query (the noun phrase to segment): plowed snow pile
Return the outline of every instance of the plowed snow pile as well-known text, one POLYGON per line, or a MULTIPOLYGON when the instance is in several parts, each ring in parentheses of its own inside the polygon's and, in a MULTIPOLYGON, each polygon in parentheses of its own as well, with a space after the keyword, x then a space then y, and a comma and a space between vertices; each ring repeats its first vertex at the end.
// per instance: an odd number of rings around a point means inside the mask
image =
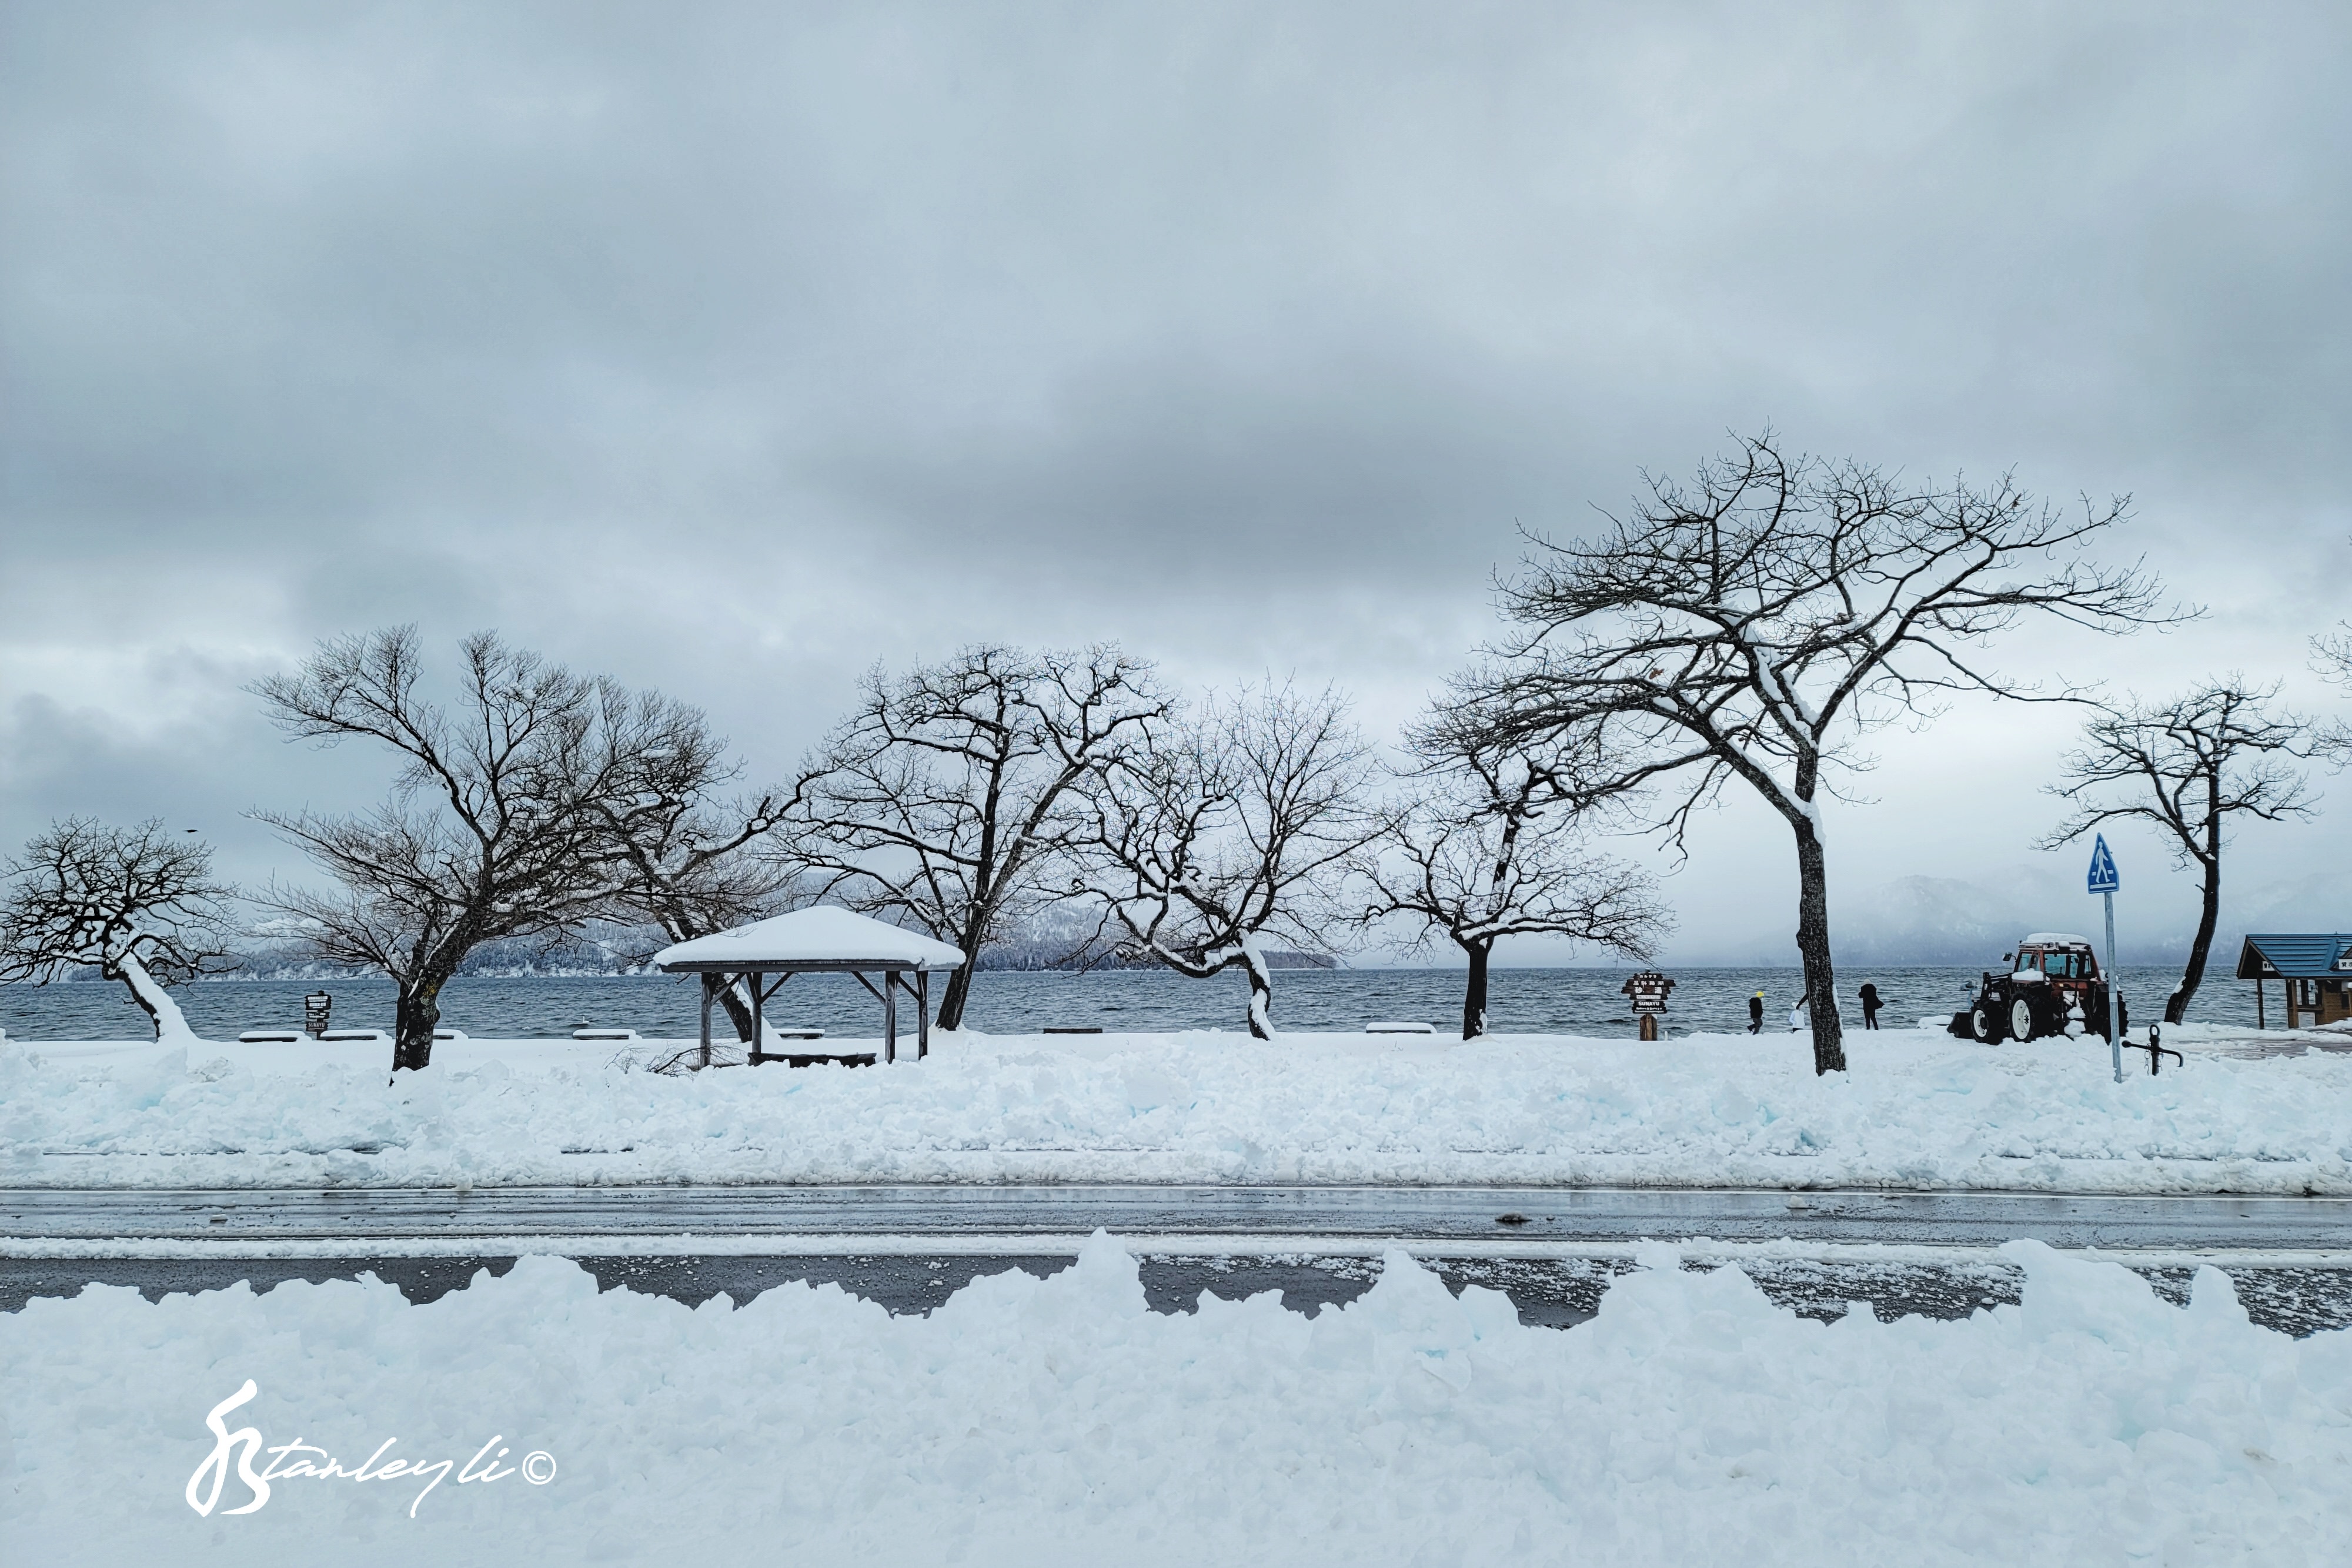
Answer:
POLYGON ((1951 1186, 2057 1190, 2352 1194, 2352 1055, 2321 1051, 2255 1061, 2200 1051, 2153 1079, 2140 1063, 2116 1084, 2102 1044, 2063 1040, 1989 1049, 1922 1030, 1849 1036, 1850 1072, 1817 1079, 1801 1040, 1706 1035, 1655 1045, 1559 1037, 1507 1037, 1469 1044, 1305 1033, 1262 1044, 1234 1034, 952 1038, 924 1062, 877 1068, 735 1068, 676 1078, 641 1070, 675 1046, 475 1041, 439 1047, 433 1069, 388 1085, 383 1045, 0 1046, 0 1186, 294 1186, 709 1182, 1126 1181, 1951 1186))
POLYGON ((1042 1282, 1018 1271, 978 1281, 929 1318, 894 1318, 833 1288, 781 1287, 740 1309, 597 1290, 573 1264, 540 1257, 424 1307, 373 1281, 236 1290, 148 1304, 130 1289, 98 1287, 0 1319, 8 1409, 0 1531, 21 1563, 497 1564, 572 1562, 1040 1564, 1506 1563, 1820 1564, 2233 1563, 2332 1568, 2352 1559, 2352 1333, 2294 1341, 2249 1324, 2221 1272, 2202 1271, 2189 1307, 2168 1307, 2125 1269, 2011 1243, 2028 1275, 2023 1302, 1958 1322, 1807 1321, 1773 1307, 1738 1270, 1682 1271, 1664 1248, 1608 1291, 1597 1320, 1569 1331, 1521 1327, 1505 1297, 1473 1287, 1459 1299, 1400 1254, 1366 1297, 1309 1321, 1265 1297, 1154 1316, 1123 1249, 1098 1236, 1075 1268, 1042 1282), (259 1510, 232 1461, 212 1496, 206 1415, 251 1378, 257 1396, 220 1418, 269 1491, 259 1510), (413 1460, 427 1469, 376 1481, 286 1473, 331 1458, 345 1470, 413 1460), (457 1470, 497 1437, 496 1479, 458 1483, 457 1470))

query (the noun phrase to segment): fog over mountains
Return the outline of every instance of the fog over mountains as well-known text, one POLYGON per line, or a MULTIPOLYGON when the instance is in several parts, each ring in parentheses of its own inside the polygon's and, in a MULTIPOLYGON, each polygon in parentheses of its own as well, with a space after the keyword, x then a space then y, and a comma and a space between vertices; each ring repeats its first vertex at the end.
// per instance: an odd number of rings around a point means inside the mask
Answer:
MULTIPOLYGON (((1978 880, 1909 874, 1840 900, 1833 890, 1833 939, 1841 963, 1983 966, 1993 962, 2028 931, 2073 931, 2104 943, 2102 903, 2085 894, 2079 875, 2019 865, 2003 867, 1978 880)), ((2234 963, 2240 938, 2249 931, 2341 929, 2346 918, 2342 875, 2324 871, 2288 883, 2250 889, 2241 897, 2225 893, 2211 964, 2220 973, 2234 963)), ((2179 907, 2171 888, 2136 904, 2129 887, 2117 895, 2118 956, 2123 963, 2171 963, 2186 958, 2196 924, 2195 904, 2179 907)), ((1725 962, 1794 963, 1793 944, 1764 937, 1750 948, 1721 954, 1725 962)))

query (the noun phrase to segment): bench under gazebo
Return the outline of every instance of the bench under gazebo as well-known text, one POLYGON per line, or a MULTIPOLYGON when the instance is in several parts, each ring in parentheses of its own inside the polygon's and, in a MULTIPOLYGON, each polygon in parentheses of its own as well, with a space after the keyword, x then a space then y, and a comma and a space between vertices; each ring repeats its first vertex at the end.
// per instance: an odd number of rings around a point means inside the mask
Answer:
POLYGON ((918 1059, 929 1053, 928 973, 954 970, 966 961, 962 951, 930 937, 835 906, 821 904, 671 946, 654 956, 655 967, 662 972, 701 976, 699 1066, 711 1065, 713 1004, 729 986, 740 982, 748 993, 751 1010, 751 1064, 780 1060, 795 1066, 819 1062, 871 1063, 873 1051, 764 1051, 766 1004, 791 977, 803 973, 848 973, 884 1006, 883 1061, 894 1061, 898 1037, 898 997, 902 989, 916 1004, 918 1059))

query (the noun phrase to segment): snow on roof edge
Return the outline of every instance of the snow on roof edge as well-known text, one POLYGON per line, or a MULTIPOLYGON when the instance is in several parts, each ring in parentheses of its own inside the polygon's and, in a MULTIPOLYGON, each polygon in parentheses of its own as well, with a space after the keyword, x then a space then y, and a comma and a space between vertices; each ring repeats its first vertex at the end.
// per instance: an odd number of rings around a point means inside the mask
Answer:
POLYGON ((817 905, 670 946, 654 956, 655 967, 667 971, 681 966, 759 966, 801 964, 855 965, 939 970, 959 968, 966 959, 961 950, 924 935, 833 905, 817 905))

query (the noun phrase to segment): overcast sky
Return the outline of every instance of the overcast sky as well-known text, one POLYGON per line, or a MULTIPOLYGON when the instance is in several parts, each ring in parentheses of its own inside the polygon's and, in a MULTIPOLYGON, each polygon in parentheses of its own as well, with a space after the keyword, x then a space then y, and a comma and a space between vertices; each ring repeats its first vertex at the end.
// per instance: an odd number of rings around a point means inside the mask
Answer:
MULTIPOLYGON (((2016 473, 2039 493, 2135 496, 2137 522, 2118 539, 2210 609, 2195 628, 2115 645, 2021 634, 2001 656, 2158 695, 2207 672, 2241 669, 2343 710, 2305 668, 2305 639, 2351 611, 2352 7, 2283 5, 783 5, 10 4, 0 28, 0 841, 73 810, 203 827, 241 880, 303 871, 244 810, 365 801, 389 775, 379 758, 285 747, 239 688, 334 632, 416 621, 439 651, 478 627, 706 705, 761 774, 783 770, 842 708, 856 672, 986 638, 1034 644, 1116 639, 1196 684, 1283 673, 1346 685, 1385 737, 1485 635, 1522 525, 1563 534, 1769 420, 1792 446, 1932 475, 2016 473)), ((1836 907, 1865 920, 1875 888, 1911 873, 2064 892, 2051 923, 2089 922, 2075 852, 2033 852, 2066 716, 1961 706, 1924 733, 1881 737, 1872 803, 1830 816, 1836 907)), ((1794 881, 1785 831, 1741 807, 1708 822, 1672 886, 1684 961, 1789 946, 1794 881)), ((2334 779, 2320 821, 2243 834, 2237 888, 2296 885, 2352 862, 2352 782, 2334 779)), ((2194 918, 2189 884, 2125 833, 2126 925, 2153 934, 2194 918)))

